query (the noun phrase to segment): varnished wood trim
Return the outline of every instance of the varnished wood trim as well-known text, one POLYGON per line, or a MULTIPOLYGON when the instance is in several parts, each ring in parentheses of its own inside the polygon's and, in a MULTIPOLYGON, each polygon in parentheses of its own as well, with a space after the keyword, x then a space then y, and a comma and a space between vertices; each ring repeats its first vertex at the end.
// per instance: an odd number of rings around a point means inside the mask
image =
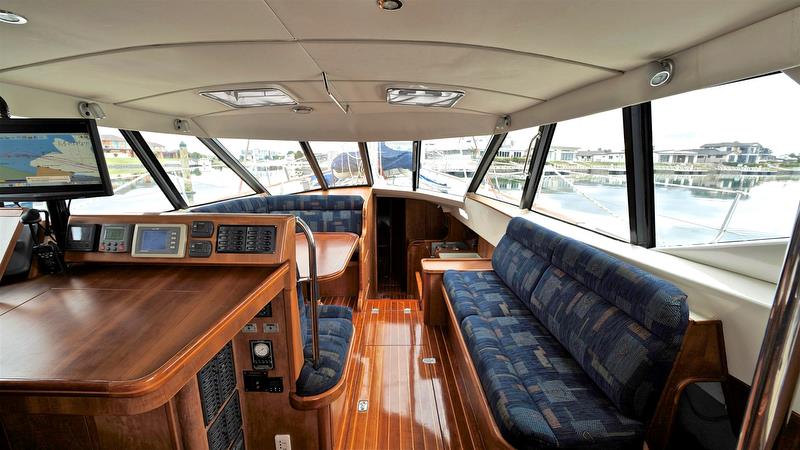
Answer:
POLYGON ((446 259, 434 258, 426 258, 421 261, 423 273, 443 273, 448 270, 469 271, 492 271, 492 259, 476 258, 450 258, 446 259))
POLYGON ((667 447, 681 395, 687 386, 693 383, 712 381, 722 382, 728 375, 722 326, 722 322, 718 320, 702 321, 690 320, 684 336, 681 348, 676 358, 657 405, 655 413, 649 424, 646 435, 646 441, 649 449, 660 450, 667 447))
POLYGON ((492 414, 481 385, 479 376, 472 362, 458 323, 446 290, 442 287, 443 300, 449 312, 448 331, 448 338, 454 346, 455 358, 465 374, 464 382, 468 392, 466 396, 476 419, 485 448, 509 450, 514 450, 512 446, 505 440, 493 418, 492 414))
MULTIPOLYGON (((322 282, 336 279, 343 275, 359 244, 359 238, 356 234, 347 232, 313 232, 317 253, 318 280, 322 282)), ((301 277, 308 277, 308 246, 304 235, 299 233, 296 236, 296 258, 301 277)))
POLYGON ((289 399, 292 407, 298 410, 312 410, 327 407, 341 396, 344 392, 346 388, 349 370, 351 369, 350 361, 353 355, 353 351, 356 331, 354 328, 353 333, 346 357, 344 365, 343 373, 339 381, 329 390, 313 396, 299 396, 294 392, 290 393, 289 399))
MULTIPOLYGON (((2 254, 0 254, 0 279, 1 279, 12 257, 16 242, 21 234, 24 225, 20 222, 17 222, 16 228, 13 232, 8 246, 2 254)), ((23 212, 21 208, 0 208, 0 217, 15 217, 18 219, 23 212)))

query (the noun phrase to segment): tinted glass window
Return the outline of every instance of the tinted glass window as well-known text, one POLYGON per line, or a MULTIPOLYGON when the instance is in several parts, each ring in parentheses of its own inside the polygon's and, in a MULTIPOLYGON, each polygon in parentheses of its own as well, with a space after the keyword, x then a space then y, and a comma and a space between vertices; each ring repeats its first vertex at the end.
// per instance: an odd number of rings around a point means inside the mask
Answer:
POLYGON ((465 194, 470 182, 481 159, 488 145, 491 136, 466 136, 468 137, 428 140, 422 142, 419 187, 421 189, 461 196, 465 194))
POLYGON ((652 102, 657 246, 685 245, 783 237, 789 236, 800 199, 800 129, 797 118, 797 106, 800 102, 800 85, 782 73, 686 93, 652 102))
POLYGON ((272 195, 288 194, 311 190, 319 189, 319 184, 300 146, 298 141, 285 141, 242 139, 219 139, 220 143, 250 171, 272 195))
POLYGON ((533 127, 508 133, 476 193, 516 205, 520 204, 521 199, 533 149, 534 140, 538 133, 540 127, 533 127))
POLYGON ((371 142, 367 143, 368 152, 374 180, 376 185, 389 185, 410 188, 412 187, 413 163, 412 151, 413 141, 394 141, 392 142, 371 142))
POLYGON ((364 165, 361 158, 357 142, 309 142, 311 148, 329 187, 335 187, 365 185, 367 184, 364 172, 364 165))
POLYGON ((142 132, 143 137, 178 189, 183 197, 190 206, 207 203, 255 193, 254 191, 200 141, 195 137, 191 136, 148 132, 142 132))
POLYGON ((103 147, 104 156, 110 175, 114 192, 113 196, 71 200, 70 211, 76 214, 132 212, 160 212, 174 209, 171 204, 117 129, 102 127, 98 127, 103 147))
POLYGON ((614 110, 562 122, 557 124, 548 154, 543 176, 533 203, 534 210, 580 226, 628 241, 630 237, 626 184, 623 123, 621 110, 614 110))

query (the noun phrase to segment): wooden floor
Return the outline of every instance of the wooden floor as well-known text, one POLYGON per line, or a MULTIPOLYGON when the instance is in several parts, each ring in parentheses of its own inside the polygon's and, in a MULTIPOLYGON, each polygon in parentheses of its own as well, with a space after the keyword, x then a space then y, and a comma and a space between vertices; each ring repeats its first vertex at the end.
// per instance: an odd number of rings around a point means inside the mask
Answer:
POLYGON ((482 447, 473 416, 460 397, 461 374, 451 362, 445 338, 441 328, 424 326, 417 300, 381 300, 369 300, 365 308, 354 316, 356 332, 346 395, 344 425, 337 431, 337 448, 350 450, 367 449, 470 449, 482 447), (368 409, 362 413, 357 410, 359 401, 368 401, 368 409), (435 358, 435 363, 425 363, 422 358, 435 358))

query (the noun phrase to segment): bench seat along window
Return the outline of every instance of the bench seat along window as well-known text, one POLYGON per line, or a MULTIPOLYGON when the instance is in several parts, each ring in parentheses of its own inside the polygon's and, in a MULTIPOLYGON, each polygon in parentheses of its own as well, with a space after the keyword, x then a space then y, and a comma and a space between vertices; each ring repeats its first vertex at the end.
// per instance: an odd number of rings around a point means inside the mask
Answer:
POLYGON ((533 127, 514 131, 508 133, 476 192, 481 195, 492 198, 515 205, 519 205, 521 200, 527 174, 533 151, 534 139, 539 131, 539 127, 533 127))
POLYGON ((613 110, 558 123, 549 149, 543 174, 532 205, 533 210, 579 226, 624 240, 630 241, 623 121, 621 110, 613 110))
POLYGON ((420 171, 419 176, 419 188, 425 190, 460 196, 464 195, 487 147, 491 136, 469 136, 458 138, 422 140, 420 171))
POLYGON ((413 141, 384 141, 382 142, 371 142, 367 143, 367 148, 374 179, 376 185, 386 185, 406 188, 411 189, 412 185, 413 167, 413 141))
POLYGON ((172 210, 173 207, 133 151, 128 143, 117 129, 104 127, 98 127, 98 131, 101 138, 105 160, 110 174, 114 195, 109 197, 100 197, 72 200, 70 204, 71 211, 76 214, 101 214, 127 212, 160 212, 172 210))
POLYGON ((200 140, 194 136, 148 132, 141 132, 144 138, 160 163, 189 206, 203 204, 230 198, 253 194, 253 190, 221 160, 208 149, 200 140))
POLYGON ((783 73, 772 75, 695 91, 653 101, 652 108, 655 184, 656 246, 672 246, 786 237, 790 234, 800 198, 800 128, 798 124, 797 107, 800 103, 800 85, 783 73))
POLYGON ((289 194, 306 191, 319 189, 320 185, 298 142, 293 141, 260 140, 254 139, 220 139, 219 142, 252 173, 267 190, 273 195, 289 194))
POLYGON ((363 162, 361 158, 357 142, 323 142, 310 142, 309 144, 322 172, 328 187, 358 186, 367 184, 363 162))

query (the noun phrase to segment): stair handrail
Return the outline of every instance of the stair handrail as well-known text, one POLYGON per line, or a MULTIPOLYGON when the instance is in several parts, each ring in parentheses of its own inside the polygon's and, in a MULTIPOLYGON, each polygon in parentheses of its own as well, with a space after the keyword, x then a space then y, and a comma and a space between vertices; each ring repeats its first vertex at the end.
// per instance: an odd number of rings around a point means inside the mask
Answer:
POLYGON ((311 315, 310 320, 311 324, 312 346, 312 361, 314 369, 318 369, 319 353, 318 316, 318 302, 319 298, 318 291, 318 280, 316 254, 316 244, 311 229, 303 219, 296 217, 296 226, 300 228, 305 237, 307 242, 308 252, 309 275, 307 279, 302 279, 297 281, 309 281, 309 287, 310 307, 311 315))

